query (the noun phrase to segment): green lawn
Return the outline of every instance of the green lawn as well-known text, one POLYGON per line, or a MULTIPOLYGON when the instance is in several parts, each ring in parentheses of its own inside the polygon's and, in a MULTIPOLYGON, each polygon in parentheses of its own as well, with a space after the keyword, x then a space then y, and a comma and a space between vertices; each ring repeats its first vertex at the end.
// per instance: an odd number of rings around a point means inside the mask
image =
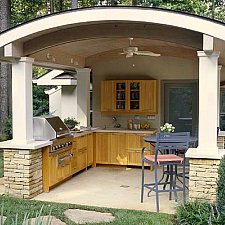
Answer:
MULTIPOLYGON (((12 225, 12 221, 15 217, 16 213, 20 216, 18 217, 19 221, 18 225, 21 225, 22 223, 25 212, 29 212, 34 214, 37 211, 41 209, 42 205, 44 206, 43 214, 48 215, 51 208, 53 213, 50 213, 63 221, 68 225, 73 225, 75 224, 65 217, 63 213, 66 209, 73 208, 92 210, 103 212, 108 212, 113 214, 117 218, 113 222, 109 223, 98 223, 98 225, 108 224, 113 225, 172 225, 174 220, 174 216, 165 214, 157 213, 151 213, 144 211, 139 211, 119 209, 101 208, 85 206, 76 205, 72 204, 64 204, 44 202, 37 201, 31 200, 27 200, 12 198, 5 196, 0 196, 0 202, 4 205, 3 209, 4 213, 3 213, 7 218, 5 225, 12 225)), ((92 223, 93 225, 97 223, 92 223)))

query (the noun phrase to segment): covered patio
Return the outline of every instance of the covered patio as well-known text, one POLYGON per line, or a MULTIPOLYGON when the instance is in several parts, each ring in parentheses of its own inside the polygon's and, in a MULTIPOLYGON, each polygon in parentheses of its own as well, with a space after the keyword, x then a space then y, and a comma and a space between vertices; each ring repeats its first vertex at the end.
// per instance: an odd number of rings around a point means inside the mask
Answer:
MULTIPOLYGON (((157 114, 148 116, 153 116, 152 126, 158 130, 160 125, 166 122, 164 115, 163 84, 164 80, 189 82, 194 80, 198 85, 198 130, 198 147, 189 149, 186 156, 190 158, 190 198, 204 198, 214 202, 217 171, 220 159, 225 154, 224 145, 219 149, 217 145, 217 127, 219 127, 219 100, 220 82, 225 80, 225 71, 223 67, 225 63, 225 25, 219 22, 188 14, 150 8, 146 9, 136 8, 103 8, 74 10, 41 18, 4 32, 0 36, 0 57, 1 61, 12 64, 13 131, 13 139, 5 142, 0 143, 0 147, 4 149, 8 158, 21 155, 28 155, 28 158, 38 158, 38 169, 32 167, 31 163, 27 166, 32 168, 29 178, 35 182, 36 177, 40 178, 42 174, 42 148, 51 145, 51 141, 40 141, 34 140, 33 133, 32 84, 32 66, 39 66, 54 69, 77 72, 77 93, 76 102, 72 102, 71 105, 76 104, 77 108, 71 107, 67 102, 67 107, 62 108, 61 116, 75 116, 83 126, 90 126, 90 74, 92 69, 93 101, 93 126, 100 127, 110 124, 112 115, 102 114, 100 108, 100 81, 108 79, 159 79, 159 89, 157 97, 157 114), (153 51, 162 55, 160 57, 150 58, 136 56, 128 59, 121 54, 121 48, 128 46, 127 41, 130 37, 134 38, 134 45, 145 51, 153 51), (17 153, 12 156, 13 150, 17 153), (203 168, 199 172, 199 167, 203 168)), ((7 193, 21 193, 21 197, 33 197, 35 193, 24 190, 13 190, 16 186, 11 183, 15 174, 10 165, 4 177, 11 181, 6 186, 7 193)), ((42 192, 42 179, 30 189, 35 189, 36 195, 42 192)), ((124 115, 122 125, 126 125, 130 115, 124 115)), ((19 173, 26 173, 22 168, 19 173)), ((87 189, 86 198, 90 194, 87 189)), ((70 92, 75 94, 75 88, 70 92)), ((118 187, 122 190, 126 187, 118 187)), ((138 186, 138 181, 134 188, 138 186)))

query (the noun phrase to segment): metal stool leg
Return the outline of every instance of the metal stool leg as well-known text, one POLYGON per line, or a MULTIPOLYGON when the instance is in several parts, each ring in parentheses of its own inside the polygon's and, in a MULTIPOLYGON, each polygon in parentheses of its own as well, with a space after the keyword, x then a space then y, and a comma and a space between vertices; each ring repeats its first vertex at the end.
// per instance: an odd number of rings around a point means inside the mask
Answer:
POLYGON ((142 179, 141 183, 142 181, 141 188, 141 203, 143 203, 144 187, 144 161, 142 158, 142 179))
POLYGON ((155 185, 156 199, 156 207, 158 213, 159 211, 159 199, 158 184, 158 176, 157 178, 158 174, 157 172, 158 166, 155 166, 155 171, 154 169, 155 175, 155 185))
POLYGON ((183 164, 183 202, 185 205, 186 199, 186 186, 185 181, 186 183, 185 170, 186 166, 184 165, 186 165, 185 160, 185 159, 184 157, 183 164))
POLYGON ((174 165, 175 169, 173 181, 173 186, 175 201, 177 202, 178 199, 176 185, 177 171, 177 165, 174 165))

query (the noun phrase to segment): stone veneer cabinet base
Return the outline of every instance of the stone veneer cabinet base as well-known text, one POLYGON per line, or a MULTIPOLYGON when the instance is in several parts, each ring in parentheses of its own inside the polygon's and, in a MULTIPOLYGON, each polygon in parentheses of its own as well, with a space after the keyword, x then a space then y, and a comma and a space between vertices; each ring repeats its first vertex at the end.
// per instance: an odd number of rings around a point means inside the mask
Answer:
POLYGON ((220 161, 221 160, 209 159, 190 159, 189 161, 190 165, 190 169, 189 176, 190 177, 189 184, 189 199, 192 200, 198 199, 199 200, 206 200, 211 202, 215 202, 216 200, 216 191, 218 176, 218 169, 220 161))
POLYGON ((32 198, 42 192, 42 149, 33 150, 29 150, 5 149, 4 152, 4 166, 5 188, 5 194, 15 197, 24 198, 32 198))

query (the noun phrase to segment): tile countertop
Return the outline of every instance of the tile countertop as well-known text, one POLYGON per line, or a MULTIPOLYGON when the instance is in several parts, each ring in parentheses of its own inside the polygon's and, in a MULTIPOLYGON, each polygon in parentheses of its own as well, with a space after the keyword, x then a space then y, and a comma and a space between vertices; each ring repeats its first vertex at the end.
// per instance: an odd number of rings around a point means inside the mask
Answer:
POLYGON ((146 134, 153 134, 158 131, 157 130, 156 128, 147 129, 145 130, 146 129, 136 130, 131 130, 124 128, 107 128, 105 129, 100 128, 96 129, 93 129, 80 132, 82 131, 74 132, 73 130, 72 133, 74 137, 78 137, 91 133, 95 132, 100 133, 129 133, 146 134))

